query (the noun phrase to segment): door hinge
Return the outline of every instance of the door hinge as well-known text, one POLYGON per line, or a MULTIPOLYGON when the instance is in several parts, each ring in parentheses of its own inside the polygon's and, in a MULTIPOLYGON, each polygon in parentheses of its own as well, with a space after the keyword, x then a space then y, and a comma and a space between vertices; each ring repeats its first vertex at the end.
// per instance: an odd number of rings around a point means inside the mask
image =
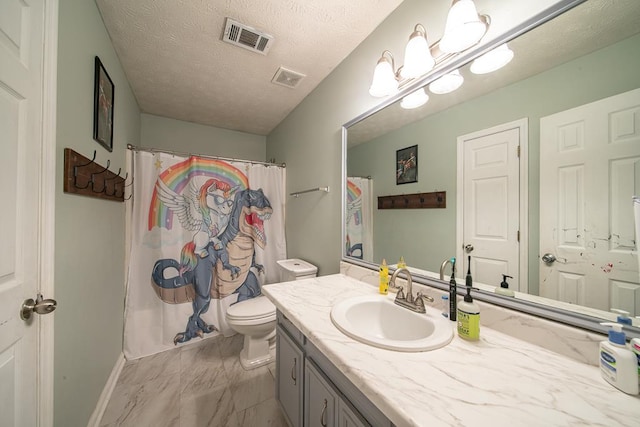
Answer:
POLYGON ((517 157, 520 157, 521 146, 517 146, 517 157))
POLYGON ((518 230, 517 233, 517 241, 520 242, 520 230, 518 230))

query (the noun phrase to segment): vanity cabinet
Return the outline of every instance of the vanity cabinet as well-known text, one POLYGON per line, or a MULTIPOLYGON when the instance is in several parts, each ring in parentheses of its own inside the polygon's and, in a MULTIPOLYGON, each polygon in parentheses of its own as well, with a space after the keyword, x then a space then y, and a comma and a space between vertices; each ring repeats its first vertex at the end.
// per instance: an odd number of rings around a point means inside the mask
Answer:
POLYGON ((282 313, 278 312, 278 319, 276 343, 277 347, 276 366, 276 397, 290 425, 294 427, 346 427, 391 426, 391 422, 310 342, 306 338, 282 313))
POLYGON ((286 332, 278 325, 276 331, 276 398, 279 402, 290 425, 295 426, 302 426, 303 403, 302 398, 303 394, 304 364, 304 355, 302 350, 286 332))
POLYGON ((308 361, 305 366, 305 376, 304 427, 332 427, 337 425, 337 404, 339 397, 330 384, 328 384, 316 367, 308 361))

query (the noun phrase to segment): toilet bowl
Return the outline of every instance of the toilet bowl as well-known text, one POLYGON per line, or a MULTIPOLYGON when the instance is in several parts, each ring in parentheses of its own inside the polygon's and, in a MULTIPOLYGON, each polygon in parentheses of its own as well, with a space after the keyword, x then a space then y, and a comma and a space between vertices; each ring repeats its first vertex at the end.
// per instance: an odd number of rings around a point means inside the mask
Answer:
MULTIPOLYGON (((275 358, 275 342, 276 308, 267 297, 262 295, 232 305, 228 308, 225 316, 228 324, 234 331, 244 335, 244 344, 239 356, 241 364, 246 370, 253 369, 268 364, 275 358)), ((317 273, 317 267, 298 259, 278 260, 280 281, 286 281, 299 280, 304 278, 315 277, 317 273)))

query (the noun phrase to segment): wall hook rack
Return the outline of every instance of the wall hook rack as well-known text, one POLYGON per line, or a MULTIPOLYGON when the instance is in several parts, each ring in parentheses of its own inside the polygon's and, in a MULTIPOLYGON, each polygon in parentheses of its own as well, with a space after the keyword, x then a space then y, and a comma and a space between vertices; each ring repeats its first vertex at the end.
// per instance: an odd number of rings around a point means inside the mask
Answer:
POLYGON ((96 152, 94 149, 93 157, 89 159, 69 148, 65 148, 64 153, 64 175, 63 192, 109 200, 120 201, 124 201, 124 192, 126 178, 120 176, 121 168, 117 174, 109 170, 110 160, 107 160, 106 168, 95 162, 96 152))

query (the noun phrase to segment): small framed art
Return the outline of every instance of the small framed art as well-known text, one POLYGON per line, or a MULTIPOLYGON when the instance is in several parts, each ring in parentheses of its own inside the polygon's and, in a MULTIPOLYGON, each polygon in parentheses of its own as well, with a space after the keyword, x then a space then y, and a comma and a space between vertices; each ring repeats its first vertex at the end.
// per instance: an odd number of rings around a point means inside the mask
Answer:
POLYGON ((97 55, 95 59, 94 84, 94 110, 93 133, 93 139, 102 145, 110 152, 113 150, 113 127, 114 105, 114 86, 112 81, 97 55))
POLYGON ((402 149, 396 151, 396 185, 400 184, 413 183, 418 181, 418 145, 413 146, 402 149))

